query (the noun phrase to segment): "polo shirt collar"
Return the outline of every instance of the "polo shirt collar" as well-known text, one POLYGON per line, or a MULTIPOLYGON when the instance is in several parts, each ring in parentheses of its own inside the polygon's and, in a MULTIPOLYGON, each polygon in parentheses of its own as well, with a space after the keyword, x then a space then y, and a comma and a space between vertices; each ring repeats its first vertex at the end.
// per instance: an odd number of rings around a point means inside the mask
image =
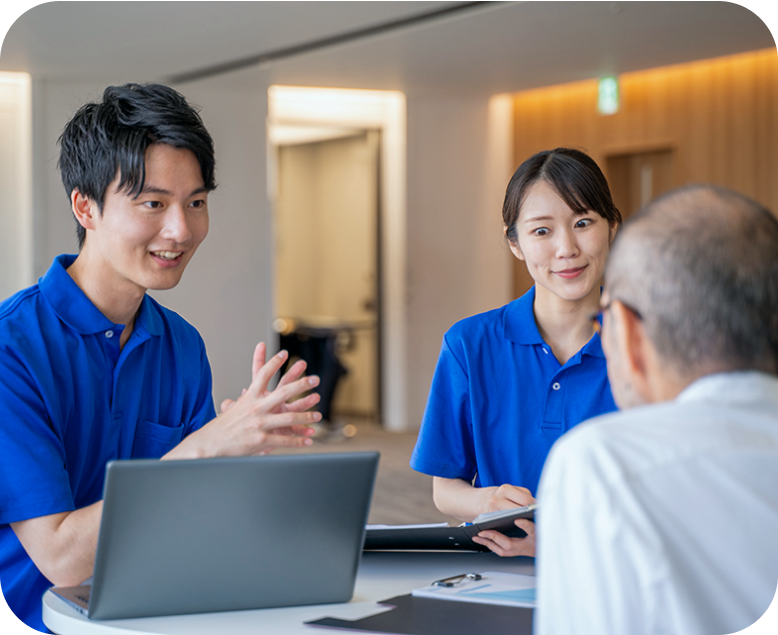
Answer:
MULTIPOLYGON (((503 317, 503 333, 505 338, 514 343, 524 345, 547 345, 539 331, 534 316, 535 285, 533 285, 525 294, 507 305, 503 317)), ((585 354, 594 357, 604 358, 599 332, 595 334, 579 352, 574 358, 585 354)))
POLYGON ((145 294, 143 298, 135 325, 135 330, 145 329, 151 336, 160 336, 164 331, 164 327, 159 306, 155 303, 149 295, 145 294))
MULTIPOLYGON (((39 281, 38 286, 43 296, 64 323, 83 335, 100 333, 116 326, 89 299, 66 271, 69 266, 76 260, 76 255, 64 254, 56 257, 48 271, 39 281)), ((136 324, 144 329, 151 335, 160 335, 163 331, 163 323, 157 306, 146 294, 142 301, 136 324)))
POLYGON ((534 284, 525 294, 507 305, 503 317, 503 332, 506 339, 517 344, 528 345, 545 344, 535 322, 533 306, 535 297, 535 289, 534 284))
POLYGON ((601 338, 599 333, 595 333, 594 335, 580 351, 582 355, 584 354, 605 359, 604 351, 603 353, 601 338))

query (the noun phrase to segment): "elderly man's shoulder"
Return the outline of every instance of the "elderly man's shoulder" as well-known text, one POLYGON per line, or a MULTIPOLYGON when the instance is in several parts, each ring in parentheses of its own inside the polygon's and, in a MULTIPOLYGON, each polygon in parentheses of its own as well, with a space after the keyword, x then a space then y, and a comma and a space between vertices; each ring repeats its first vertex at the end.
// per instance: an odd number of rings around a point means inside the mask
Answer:
POLYGON ((569 452, 581 450, 590 446, 625 442, 632 438, 648 436, 663 436, 669 432, 662 423, 668 421, 670 417, 676 418, 679 413, 678 403, 674 402, 665 402, 656 404, 645 405, 604 414, 585 421, 563 436, 555 445, 555 449, 563 447, 569 452))
POLYGON ((652 462, 657 448, 668 441, 668 431, 662 423, 673 409, 670 404, 664 403, 634 408, 601 415, 580 424, 557 441, 552 449, 545 472, 564 470, 569 477, 578 471, 596 469, 605 480, 616 479, 621 480, 627 474, 644 469, 646 461, 652 462))
POLYGON ((673 401, 637 407, 600 416, 583 423, 562 437, 554 446, 550 460, 572 466, 597 465, 601 472, 615 477, 638 476, 644 471, 653 469, 660 463, 666 465, 716 453, 741 452, 774 447, 778 454, 778 378, 760 373, 739 373, 712 377, 693 385, 673 401))

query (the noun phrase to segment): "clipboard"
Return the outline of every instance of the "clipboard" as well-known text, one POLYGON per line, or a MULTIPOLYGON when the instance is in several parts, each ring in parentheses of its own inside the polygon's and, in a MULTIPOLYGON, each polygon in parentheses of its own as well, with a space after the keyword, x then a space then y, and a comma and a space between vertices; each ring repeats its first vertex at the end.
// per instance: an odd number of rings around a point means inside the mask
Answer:
POLYGON ((412 596, 455 602, 469 602, 525 608, 534 608, 536 604, 537 578, 533 575, 528 575, 503 572, 488 571, 481 573, 471 572, 433 581, 430 585, 412 590, 412 596))
POLYGON ((388 611, 356 620, 346 620, 329 617, 303 622, 309 626, 373 633, 391 633, 395 635, 470 635, 487 632, 491 635, 532 635, 533 613, 534 609, 486 604, 455 602, 414 596, 407 594, 380 601, 380 605, 393 607, 388 611))
POLYGON ((472 537, 487 529, 499 531, 510 537, 523 538, 527 534, 513 523, 516 518, 534 519, 537 504, 525 507, 483 514, 475 519, 473 524, 456 526, 427 526, 393 527, 389 526, 367 527, 363 549, 367 551, 380 550, 400 550, 407 551, 430 550, 434 551, 441 550, 489 552, 489 549, 472 541, 472 537))

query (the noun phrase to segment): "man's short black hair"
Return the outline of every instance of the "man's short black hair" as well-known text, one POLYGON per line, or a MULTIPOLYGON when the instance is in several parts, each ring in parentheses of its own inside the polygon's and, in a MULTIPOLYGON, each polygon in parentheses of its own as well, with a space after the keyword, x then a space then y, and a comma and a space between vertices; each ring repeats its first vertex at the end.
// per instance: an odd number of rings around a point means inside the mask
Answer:
MULTIPOLYGON (((130 83, 106 88, 101 102, 83 105, 67 125, 59 139, 60 153, 58 165, 68 198, 75 188, 95 202, 102 211, 107 186, 120 174, 118 190, 123 190, 131 196, 138 196, 143 189, 145 177, 145 152, 152 143, 160 143, 192 151, 199 162, 205 187, 209 192, 217 187, 214 179, 215 163, 213 141, 196 109, 179 93, 168 86, 151 83, 143 85, 130 83)), ((86 230, 76 220, 79 249, 83 247, 86 230)))

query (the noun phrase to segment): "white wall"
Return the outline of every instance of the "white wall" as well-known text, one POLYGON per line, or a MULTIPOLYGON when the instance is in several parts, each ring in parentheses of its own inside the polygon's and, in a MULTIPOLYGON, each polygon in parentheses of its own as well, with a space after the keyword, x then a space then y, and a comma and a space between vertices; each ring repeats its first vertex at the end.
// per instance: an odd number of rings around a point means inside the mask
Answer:
MULTIPOLYGON (((511 255, 503 240, 501 214, 502 197, 510 168, 501 143, 490 146, 490 112, 489 99, 469 96, 415 97, 408 95, 408 247, 409 293, 408 316, 408 423, 413 428, 420 424, 443 334, 457 320, 499 306, 509 300, 511 255)), ((504 126, 505 119, 499 112, 491 112, 504 126)))
POLYGON ((32 97, 33 101, 33 211, 34 233, 33 265, 36 279, 45 273, 55 256, 62 253, 77 253, 75 222, 71 213, 67 195, 64 191, 56 165, 58 156, 57 140, 63 128, 79 107, 88 101, 99 99, 104 86, 93 83, 76 83, 49 81, 33 81, 32 97))
POLYGON ((31 101, 31 88, 29 75, 22 73, 0 73, 0 183, 0 271, 0 298, 5 298, 21 288, 32 284, 32 214, 30 162, 32 147, 30 105, 31 101))
POLYGON ((259 88, 256 71, 246 71, 244 82, 239 74, 226 83, 218 79, 176 87, 192 102, 201 107, 201 116, 214 139, 217 161, 217 189, 209 196, 210 232, 177 288, 154 295, 164 304, 177 311, 198 328, 206 343, 214 374, 214 395, 217 407, 223 398, 236 398, 251 379, 251 362, 254 346, 261 340, 274 349, 273 318, 272 229, 266 182, 265 120, 267 115, 266 91, 259 88))

